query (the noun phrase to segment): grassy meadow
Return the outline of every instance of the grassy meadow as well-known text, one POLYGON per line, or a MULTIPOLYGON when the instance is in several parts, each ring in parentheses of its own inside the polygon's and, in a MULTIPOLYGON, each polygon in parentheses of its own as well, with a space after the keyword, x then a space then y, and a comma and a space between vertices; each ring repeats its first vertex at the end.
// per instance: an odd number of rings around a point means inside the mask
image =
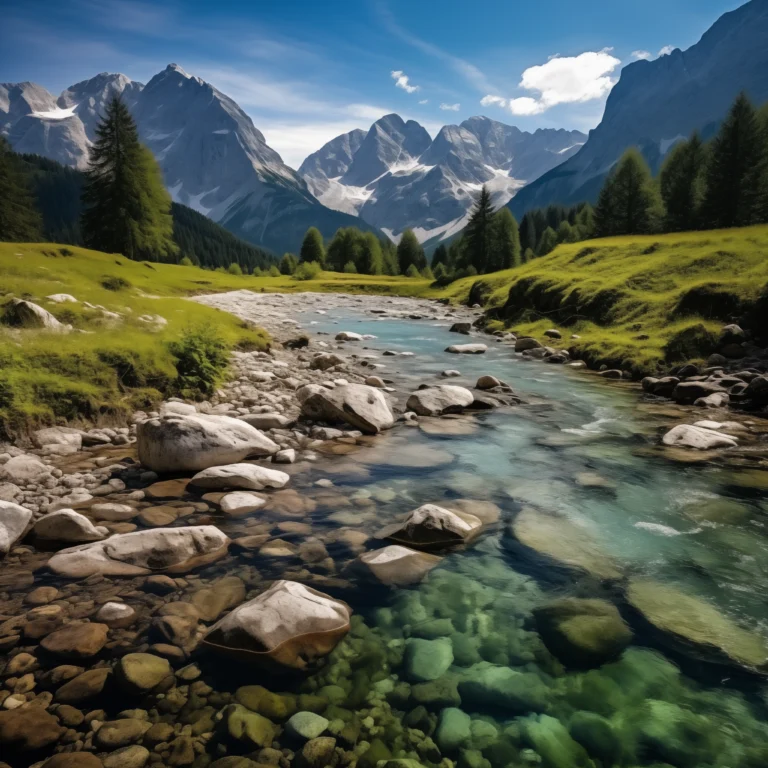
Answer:
POLYGON ((460 280, 442 289, 425 279, 321 272, 314 280, 300 281, 288 276, 266 277, 241 276, 174 265, 138 262, 81 248, 51 244, 0 243, 0 308, 11 297, 31 299, 76 329, 65 335, 26 331, 0 326, 0 433, 12 435, 66 418, 108 423, 138 407, 148 407, 164 396, 182 391, 173 344, 202 328, 214 328, 223 349, 267 347, 268 335, 223 312, 184 300, 194 294, 243 289, 272 292, 312 291, 402 295, 482 304, 487 309, 490 329, 508 328, 539 337, 550 327, 560 328, 564 338, 552 344, 577 348, 583 357, 644 373, 655 371, 670 363, 705 356, 722 324, 752 308, 768 286, 768 225, 742 229, 594 240, 559 246, 550 254, 515 269, 460 280), (55 303, 45 297, 59 293, 72 294, 79 303, 55 303), (160 326, 139 319, 146 315, 159 315, 168 322, 160 326))

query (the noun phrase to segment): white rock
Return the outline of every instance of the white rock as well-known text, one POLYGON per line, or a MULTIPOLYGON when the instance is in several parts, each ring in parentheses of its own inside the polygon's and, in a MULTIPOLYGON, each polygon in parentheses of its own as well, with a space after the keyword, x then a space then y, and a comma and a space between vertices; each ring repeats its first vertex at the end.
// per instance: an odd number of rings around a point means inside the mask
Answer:
POLYGON ((335 339, 338 341, 363 341, 363 335, 353 332, 348 332, 344 331, 336 334, 335 339))
POLYGON ((391 545, 384 548, 365 553, 359 556, 357 560, 358 567, 366 571, 378 581, 389 586, 408 586, 419 582, 443 559, 437 556, 398 545, 391 545))
POLYGON ((6 555, 14 545, 24 534, 32 520, 33 514, 31 510, 9 501, 0 501, 0 555, 6 555))
POLYGON ((236 517, 248 514, 264 506, 267 502, 267 498, 251 492, 245 491, 238 491, 225 494, 219 501, 222 511, 231 516, 236 517))
POLYGON ((71 447, 76 450, 80 450, 82 446, 82 433, 78 430, 65 427, 51 427, 38 430, 32 434, 32 439, 35 445, 40 448, 53 445, 59 445, 71 447))
POLYGON ((106 624, 111 628, 122 628, 130 625, 136 619, 136 612, 132 607, 124 603, 111 601, 103 604, 97 612, 95 616, 96 621, 102 623, 106 624))
POLYGON ((482 530, 483 524, 479 518, 472 514, 459 510, 449 510, 433 504, 425 504, 409 513, 404 520, 388 525, 378 534, 379 538, 387 538, 417 548, 429 549, 455 545, 469 541, 482 530))
POLYGON ((717 448, 737 447, 738 443, 737 439, 713 430, 691 425, 682 424, 674 427, 663 436, 663 444, 670 446, 677 446, 688 447, 700 450, 707 450, 717 448))
POLYGON ((78 301, 73 295, 62 293, 57 294, 53 294, 46 297, 48 299, 56 303, 78 303, 78 301))
POLYGON ((48 567, 56 574, 73 578, 83 578, 96 574, 111 576, 128 576, 145 575, 162 570, 182 573, 194 567, 216 561, 225 554, 229 543, 228 537, 213 525, 178 528, 158 528, 115 535, 106 540, 64 549, 54 555, 48 562, 48 567))
POLYGON ((7 323, 25 328, 35 328, 58 333, 67 333, 71 330, 71 326, 62 323, 56 319, 54 315, 38 305, 31 302, 19 299, 12 299, 5 307, 5 319, 7 323))
POLYGON ((204 639, 204 643, 215 648, 249 652, 259 655, 267 655, 276 662, 287 667, 305 668, 307 661, 328 654, 348 630, 351 612, 346 604, 323 593, 292 581, 280 580, 260 595, 234 609, 210 629, 204 639))
POLYGON ((238 419, 220 415, 190 414, 148 420, 137 425, 137 444, 139 460, 147 468, 157 472, 173 472, 196 471, 219 465, 237 462, 249 457, 261 457, 271 455, 279 450, 279 446, 255 428, 238 419))
POLYGON ((276 413, 260 413, 258 414, 249 414, 238 417, 243 421, 260 430, 281 429, 288 428, 292 424, 292 420, 282 414, 276 413))
POLYGON ((468 344, 451 345, 444 351, 455 354, 483 354, 488 350, 487 345, 480 343, 472 343, 468 344))
POLYGON ((380 390, 369 386, 358 384, 348 384, 329 390, 314 390, 308 395, 299 390, 303 417, 314 421, 335 422, 345 422, 366 433, 373 434, 392 427, 394 423, 394 417, 386 399, 380 390))
POLYGON ((192 404, 174 401, 168 401, 161 404, 159 411, 160 416, 185 415, 193 415, 197 414, 197 408, 192 404))
POLYGON ((106 527, 97 527, 85 516, 71 509, 62 509, 50 513, 38 520, 35 524, 33 530, 36 536, 51 541, 71 543, 80 543, 100 541, 110 534, 106 527))
POLYGON ((451 385, 439 385, 418 390, 410 395, 406 404, 407 409, 423 416, 436 416, 446 413, 460 412, 473 403, 474 397, 471 391, 463 387, 451 385))
POLYGON ((191 483, 198 487, 208 489, 221 489, 232 488, 248 490, 262 490, 266 488, 282 488, 289 482, 290 476, 284 472, 253 464, 243 463, 238 463, 220 466, 211 467, 200 472, 193 476, 191 483))
POLYGON ((50 468, 34 456, 25 454, 13 457, 0 467, 0 481, 13 483, 21 486, 31 484, 35 484, 44 480, 50 476, 50 468))
POLYGON ((282 464, 292 464, 296 462, 296 450, 292 448, 288 448, 279 451, 274 455, 273 460, 275 463, 282 464))

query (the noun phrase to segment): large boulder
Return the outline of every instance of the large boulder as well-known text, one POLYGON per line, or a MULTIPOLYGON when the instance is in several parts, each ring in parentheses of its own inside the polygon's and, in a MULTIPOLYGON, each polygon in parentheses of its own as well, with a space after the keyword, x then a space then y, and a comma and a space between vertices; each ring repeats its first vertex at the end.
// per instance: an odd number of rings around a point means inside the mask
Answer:
POLYGON ((41 642, 41 646, 49 653, 60 658, 74 661, 91 658, 99 653, 107 642, 109 629, 107 625, 95 622, 71 622, 45 636, 41 642))
POLYGON ((173 673, 169 662, 165 659, 155 655, 146 653, 128 653, 120 658, 116 668, 117 677, 122 687, 132 694, 144 694, 155 688, 166 678, 173 673))
MULTIPOLYGON (((14 752, 35 752, 55 744, 64 733, 66 729, 61 726, 57 718, 40 706, 29 706, 24 708, 0 712, 0 744, 3 748, 4 758, 7 752, 8 758, 14 752)), ((31 763, 22 763, 28 765, 31 763)))
POLYGON ((290 481, 290 476, 284 472, 254 464, 240 463, 221 466, 214 466, 197 473, 191 480, 191 484, 200 488, 214 490, 230 489, 253 490, 263 490, 267 488, 282 488, 290 481))
POLYGON ((438 416, 443 414, 460 412, 474 403, 474 396, 471 391, 463 387, 451 385, 437 385, 437 386, 420 389, 410 395, 406 404, 406 409, 422 416, 438 416))
POLYGON ((10 550, 23 536, 32 520, 33 513, 24 507, 9 501, 0 501, 0 556, 6 555, 10 550))
POLYGON ((327 370, 337 366, 342 365, 347 361, 342 357, 333 353, 321 353, 313 357, 310 363, 310 368, 314 370, 327 370))
POLYGON ((156 472, 184 472, 199 471, 209 467, 238 462, 250 457, 270 456, 279 450, 279 446, 254 427, 241 420, 219 415, 188 414, 184 415, 171 415, 142 422, 137 426, 137 444, 139 460, 147 468, 156 472))
POLYGON ((693 425, 681 424, 674 427, 663 436, 662 441, 665 445, 687 447, 702 450, 708 450, 718 448, 728 448, 735 447, 739 444, 736 438, 722 433, 718 431, 693 425))
POLYGON ((0 465, 0 482, 7 482, 20 486, 36 484, 50 477, 51 469, 36 456, 24 454, 10 458, 4 465, 0 465))
POLYGON ((229 538, 213 525, 178 528, 158 528, 115 535, 104 541, 81 545, 60 551, 49 560, 48 567, 57 574, 74 578, 83 578, 96 574, 111 576, 129 576, 146 575, 159 571, 182 573, 217 560, 226 554, 229 538))
POLYGON ((468 344, 460 344, 448 346, 445 351, 454 354, 483 354, 488 350, 487 345, 480 343, 470 343, 468 344))
POLYGON ((696 656, 710 660, 730 663, 743 668, 764 673, 768 672, 768 643, 759 633, 750 631, 738 625, 709 602, 673 585, 639 577, 629 580, 626 592, 627 602, 659 631, 675 642, 679 646, 696 656))
POLYGON ((679 404, 693 404, 697 399, 706 397, 714 393, 723 392, 727 391, 723 387, 716 383, 704 381, 682 381, 677 384, 672 392, 672 399, 679 404))
POLYGON ((331 389, 315 389, 306 397, 298 392, 301 403, 301 414, 305 419, 333 423, 346 423, 366 433, 375 434, 392 427, 394 423, 394 417, 384 394, 376 388, 360 384, 347 384, 331 389))
POLYGON ((355 562, 356 568, 374 579, 378 583, 388 586, 404 587, 418 583, 443 559, 435 555, 422 552, 398 545, 391 545, 386 547, 361 554, 355 562))
POLYGON ((94 525, 89 518, 71 509, 63 509, 51 513, 41 518, 34 524, 33 531, 35 536, 52 542, 81 543, 99 541, 105 538, 110 533, 106 527, 94 525))
POLYGON ((40 329, 57 333, 66 333, 72 330, 71 325, 66 325, 57 320, 51 313, 33 302, 19 299, 12 299, 5 305, 2 319, 5 324, 17 327, 40 329))
POLYGON ((542 347, 542 344, 535 339, 530 337, 518 337, 515 342, 515 352, 522 352, 529 351, 533 349, 537 349, 542 347))
POLYGON ((327 655, 349 630, 351 611, 346 604, 323 593, 295 582, 279 580, 257 597, 237 607, 209 630, 203 640, 205 646, 238 658, 258 661, 281 668, 305 669, 316 660, 327 655))
POLYGON ((478 517, 460 510, 449 510, 433 504, 425 504, 409 513, 402 521, 385 526, 377 535, 381 538, 388 538, 396 542, 420 549, 438 549, 466 543, 480 533, 484 524, 478 517))
POLYGON ((633 634, 613 604, 601 599, 562 598, 535 609, 534 614, 539 632, 547 648, 567 666, 584 667, 596 667, 617 657, 632 640, 633 634))
POLYGON ((82 446, 83 440, 81 431, 76 429, 65 427, 50 427, 38 430, 33 433, 32 438, 35 445, 40 448, 50 445, 63 445, 79 450, 82 446))
POLYGON ((765 404, 768 403, 768 375, 762 375, 760 376, 756 376, 749 384, 743 393, 746 398, 761 404, 765 404))

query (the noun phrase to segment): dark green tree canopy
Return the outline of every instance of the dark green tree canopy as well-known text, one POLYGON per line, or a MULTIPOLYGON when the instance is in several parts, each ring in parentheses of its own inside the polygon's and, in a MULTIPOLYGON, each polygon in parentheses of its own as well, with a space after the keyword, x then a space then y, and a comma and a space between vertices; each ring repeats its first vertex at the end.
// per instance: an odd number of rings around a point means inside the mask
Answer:
POLYGON ((321 265, 325 264, 326 255, 322 235, 316 227, 310 227, 305 234, 301 247, 299 256, 300 262, 315 262, 321 265))
POLYGON ((7 141, 0 136, 0 241, 23 242, 38 241, 41 235, 42 221, 35 200, 31 192, 28 178, 23 165, 18 156, 13 153, 7 141))
POLYGON ((397 247, 397 255, 400 274, 407 274, 410 266, 414 266, 418 273, 427 266, 426 258, 422 247, 415 235, 411 229, 407 229, 403 232, 397 247))
POLYGON ((662 167, 659 178, 660 189, 666 212, 665 217, 665 230, 670 231, 683 231, 697 229, 701 224, 701 211, 705 190, 705 176, 707 153, 698 133, 694 133, 689 140, 680 142, 671 150, 662 167))
POLYGON ((497 271, 511 268, 520 265, 521 251, 518 224, 510 209, 502 206, 493 216, 491 222, 491 244, 488 267, 488 272, 497 271))
POLYGON ((469 221, 465 230, 463 238, 465 242, 465 258, 469 265, 474 266, 479 274, 489 271, 492 263, 492 250, 493 246, 492 225, 494 211, 489 190, 484 185, 474 203, 470 215, 469 221))

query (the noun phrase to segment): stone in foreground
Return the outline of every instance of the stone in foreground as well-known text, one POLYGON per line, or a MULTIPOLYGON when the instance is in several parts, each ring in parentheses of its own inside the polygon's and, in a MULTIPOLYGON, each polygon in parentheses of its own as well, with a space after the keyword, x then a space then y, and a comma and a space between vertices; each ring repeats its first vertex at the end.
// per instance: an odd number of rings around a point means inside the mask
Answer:
POLYGON ((109 576, 131 576, 146 575, 159 571, 182 573, 217 560, 226 554, 229 538, 214 526, 191 526, 183 528, 159 528, 116 535, 104 541, 72 547, 58 552, 48 561, 48 567, 56 574, 72 578, 84 578, 97 574, 109 576))
POLYGON ((538 630, 547 648, 567 666, 591 668, 598 666, 619 656, 632 640, 633 634, 613 604, 605 600, 596 599, 562 598, 533 610, 538 630))
POLYGON ((738 443, 737 439, 717 431, 692 425, 680 424, 673 428, 663 436, 662 441, 665 445, 686 447, 701 450, 736 447, 738 443))
POLYGON ((394 426, 394 418, 386 398, 378 388, 360 384, 348 384, 329 389, 313 388, 307 396, 300 389, 297 395, 301 403, 301 412, 304 419, 333 423, 347 423, 368 434, 375 434, 394 426))
POLYGON ((380 583, 387 586, 403 587, 419 583, 433 568, 439 564, 442 558, 435 555, 398 545, 391 545, 380 549, 368 552, 360 555, 356 562, 357 567, 371 576, 380 583))
POLYGON ((80 543, 99 541, 105 538, 109 533, 108 529, 102 526, 95 526, 89 518, 71 509, 63 509, 47 515, 38 520, 33 529, 35 536, 53 542, 80 543))
POLYGON ((451 385, 439 385, 418 390, 410 395, 406 404, 406 409, 422 416, 437 416, 447 413, 456 413, 462 411, 474 403, 474 396, 471 391, 463 387, 451 385))
POLYGON ((478 535, 482 529, 483 523, 478 517, 460 510, 449 510, 433 504, 425 504, 409 513, 403 521, 388 525, 379 532, 379 538, 388 538, 395 542, 419 549, 437 549, 464 544, 478 535))
POLYGON ((32 520, 33 513, 24 507, 9 501, 0 501, 0 556, 6 555, 15 544, 19 541, 26 531, 32 520))
POLYGON ((480 343, 471 343, 469 344, 461 344, 448 346, 445 351, 454 354, 484 354, 487 350, 487 345, 480 343))
POLYGON ((238 462, 250 457, 263 457, 272 455, 279 450, 279 446, 254 427, 239 419, 218 415, 190 414, 186 415, 173 415, 141 422, 137 427, 137 446, 139 459, 142 465, 158 473, 199 471, 214 466, 238 462))
POLYGON ((295 582, 280 580, 259 596, 239 606, 212 627, 203 639, 205 646, 238 658, 261 662, 271 666, 304 670, 331 651, 349 630, 351 611, 346 604, 323 593, 295 582))
POLYGON ((649 579, 636 578, 629 581, 626 593, 628 603, 658 630, 695 655, 709 660, 732 663, 740 667, 765 674, 768 670, 768 644, 760 635, 743 628, 723 614, 712 604, 673 585, 660 583, 649 579))

